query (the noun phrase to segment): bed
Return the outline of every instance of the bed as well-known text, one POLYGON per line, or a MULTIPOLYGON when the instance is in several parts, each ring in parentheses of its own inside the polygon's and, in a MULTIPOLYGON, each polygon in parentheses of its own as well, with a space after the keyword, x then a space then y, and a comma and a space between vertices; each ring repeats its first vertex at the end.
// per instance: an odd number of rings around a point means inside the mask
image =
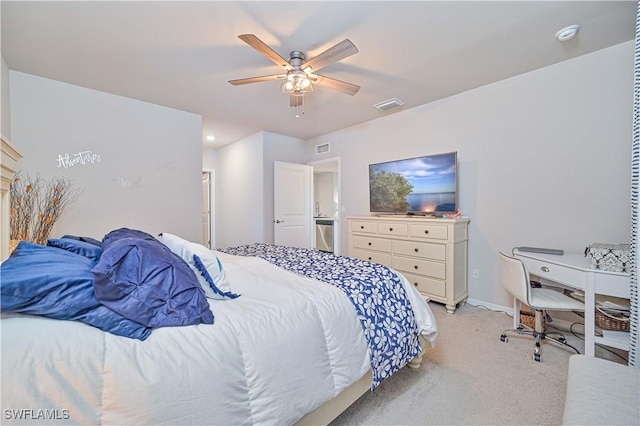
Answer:
POLYGON ((409 363, 418 367, 422 351, 437 338, 437 325, 428 305, 403 276, 378 264, 304 249, 258 244, 213 251, 168 233, 153 237, 143 231, 124 228, 110 232, 100 241, 69 235, 39 247, 23 241, 2 265, 2 312, 0 322, 2 345, 2 424, 293 424, 329 422, 364 392, 375 388, 391 374, 409 363), (25 265, 46 284, 36 286, 37 296, 27 295, 38 302, 22 302, 25 265), (79 308, 67 309, 66 301, 75 300, 80 289, 93 289, 95 299, 79 308), (170 264, 148 271, 140 266, 159 259, 170 264), (156 294, 159 286, 172 292, 171 298, 156 294), (197 280, 188 288, 182 285, 188 276, 197 280), (6 284, 12 276, 23 283, 11 286, 6 284), (36 306, 48 298, 51 306, 36 306), (40 294, 53 281, 53 290, 40 294))

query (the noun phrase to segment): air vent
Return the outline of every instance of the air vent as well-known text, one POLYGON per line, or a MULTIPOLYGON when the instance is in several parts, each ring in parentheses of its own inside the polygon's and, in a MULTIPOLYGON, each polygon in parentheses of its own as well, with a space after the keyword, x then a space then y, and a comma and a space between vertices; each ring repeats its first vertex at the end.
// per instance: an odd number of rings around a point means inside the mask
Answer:
POLYGON ((384 101, 381 102, 373 105, 374 108, 384 111, 393 108, 404 105, 405 104, 401 101, 395 98, 391 98, 391 99, 384 101))
POLYGON ((324 143, 326 144, 316 145, 316 154, 319 154, 328 153, 330 149, 330 147, 329 143, 324 143))

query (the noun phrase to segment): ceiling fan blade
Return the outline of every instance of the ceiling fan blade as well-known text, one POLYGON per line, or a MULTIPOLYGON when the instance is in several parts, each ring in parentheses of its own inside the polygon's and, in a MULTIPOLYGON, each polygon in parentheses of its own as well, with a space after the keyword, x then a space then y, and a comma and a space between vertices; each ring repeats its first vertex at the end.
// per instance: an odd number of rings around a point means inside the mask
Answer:
POLYGON ((303 103, 303 96, 290 95, 290 107, 297 107, 302 105, 303 103))
POLYGON ((301 67, 303 70, 310 66, 313 72, 317 71, 333 63, 341 60, 358 52, 358 50, 350 40, 346 39, 337 44, 304 63, 301 67))
POLYGON ((229 83, 235 86, 259 82, 276 80, 285 78, 287 74, 278 74, 276 75, 271 75, 255 77, 240 79, 230 80, 229 83))
POLYGON ((242 40, 261 53, 266 56, 275 63, 280 66, 288 70, 293 70, 293 67, 283 58, 266 44, 253 34, 242 34, 237 37, 242 40))
POLYGON ((307 77, 315 84, 319 86, 339 91, 353 96, 359 91, 360 87, 356 85, 339 80, 323 76, 311 74, 307 77))

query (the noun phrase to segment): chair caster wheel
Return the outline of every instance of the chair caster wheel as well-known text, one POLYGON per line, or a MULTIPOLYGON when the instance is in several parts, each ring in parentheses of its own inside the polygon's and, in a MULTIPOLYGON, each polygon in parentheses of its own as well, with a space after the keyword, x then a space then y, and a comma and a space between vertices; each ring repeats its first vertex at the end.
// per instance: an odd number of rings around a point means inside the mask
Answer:
POLYGON ((503 342, 506 342, 504 343, 508 342, 508 338, 507 336, 503 334, 503 335, 500 336, 500 340, 503 342))
POLYGON ((542 358, 540 354, 536 353, 534 353, 533 356, 533 360, 537 362, 542 362, 542 358))

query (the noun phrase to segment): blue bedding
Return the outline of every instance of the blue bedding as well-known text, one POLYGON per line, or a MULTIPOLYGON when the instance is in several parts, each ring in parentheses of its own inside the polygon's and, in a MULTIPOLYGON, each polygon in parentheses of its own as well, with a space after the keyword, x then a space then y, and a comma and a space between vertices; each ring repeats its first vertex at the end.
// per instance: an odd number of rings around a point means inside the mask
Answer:
POLYGON ((67 236, 60 239, 50 239, 47 246, 22 241, 9 258, 1 264, 0 311, 38 315, 61 320, 77 320, 117 335, 144 340, 151 334, 152 328, 214 323, 213 313, 194 273, 185 262, 152 236, 142 231, 123 228, 108 233, 100 244, 95 244, 95 240, 67 236))
POLYGON ((62 320, 77 320, 117 335, 144 340, 151 334, 151 329, 141 324, 126 318, 103 305, 95 297, 93 286, 93 273, 94 261, 87 257, 60 248, 40 245, 22 241, 7 260, 0 265, 0 275, 2 280, 0 306, 1 312, 15 312, 42 316, 62 320))
POLYGON ((104 237, 100 259, 93 270, 95 279, 94 286, 96 297, 106 306, 128 318, 150 327, 183 326, 203 323, 212 324, 215 320, 204 293, 194 273, 186 262, 154 237, 141 231, 122 228, 111 232, 104 237))
POLYGON ((373 375, 372 389, 415 357, 421 353, 418 328, 413 311, 403 286, 397 274, 383 265, 348 257, 301 248, 287 247, 261 243, 216 250, 233 255, 259 257, 293 273, 335 285, 347 295, 355 307, 370 349, 370 358, 373 375))
POLYGON ((47 246, 60 248, 88 258, 93 261, 94 264, 97 263, 102 253, 102 247, 77 239, 67 238, 64 237, 60 239, 48 239, 47 246))

